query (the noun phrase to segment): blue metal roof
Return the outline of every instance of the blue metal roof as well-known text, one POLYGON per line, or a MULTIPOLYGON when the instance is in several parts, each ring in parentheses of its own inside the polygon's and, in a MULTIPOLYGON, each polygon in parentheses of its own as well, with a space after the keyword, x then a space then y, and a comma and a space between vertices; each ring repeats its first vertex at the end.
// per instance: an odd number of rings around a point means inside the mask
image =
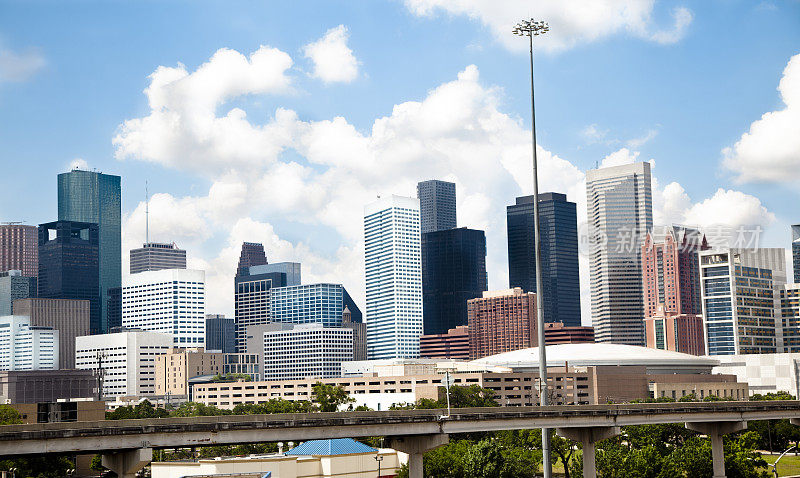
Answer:
POLYGON ((315 440, 307 441, 296 447, 286 452, 286 455, 301 455, 308 456, 312 455, 319 456, 342 455, 365 453, 375 453, 377 450, 364 444, 350 438, 341 438, 337 439, 315 440))

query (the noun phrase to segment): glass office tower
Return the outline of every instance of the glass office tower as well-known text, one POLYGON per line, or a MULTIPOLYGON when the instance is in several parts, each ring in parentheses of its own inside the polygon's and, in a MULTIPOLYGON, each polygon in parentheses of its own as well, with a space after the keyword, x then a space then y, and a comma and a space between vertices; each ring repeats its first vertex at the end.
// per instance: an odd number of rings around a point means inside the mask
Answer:
POLYGON ((58 176, 58 221, 71 221, 97 224, 99 228, 99 274, 100 296, 100 322, 96 333, 105 333, 108 329, 108 289, 121 287, 121 177, 76 169, 58 176))

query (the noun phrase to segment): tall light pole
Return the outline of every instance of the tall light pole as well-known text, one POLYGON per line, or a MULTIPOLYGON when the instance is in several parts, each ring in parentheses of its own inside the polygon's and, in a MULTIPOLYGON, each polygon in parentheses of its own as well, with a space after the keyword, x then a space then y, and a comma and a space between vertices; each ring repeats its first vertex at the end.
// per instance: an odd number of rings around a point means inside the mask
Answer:
MULTIPOLYGON (((535 268, 536 284, 536 314, 538 334, 539 364, 539 384, 540 406, 548 406, 547 379, 547 368, 544 325, 541 269, 540 228, 538 197, 538 181, 535 122, 534 83, 533 36, 541 35, 549 31, 549 25, 545 22, 531 19, 522 21, 513 28, 514 35, 529 37, 530 53, 531 99, 532 123, 532 169, 533 183, 535 268)), ((550 443, 550 429, 542 428, 543 469, 545 478, 552 478, 550 443)))

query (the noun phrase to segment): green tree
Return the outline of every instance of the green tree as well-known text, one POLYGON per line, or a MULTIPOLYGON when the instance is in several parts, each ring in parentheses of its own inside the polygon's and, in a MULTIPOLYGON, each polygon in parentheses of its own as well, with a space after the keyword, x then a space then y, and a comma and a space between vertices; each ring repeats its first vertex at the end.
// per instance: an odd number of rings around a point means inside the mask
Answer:
POLYGON ((15 409, 8 405, 0 405, 0 425, 22 424, 21 415, 15 409))
POLYGON ((325 384, 318 382, 313 385, 313 400, 321 412, 334 412, 339 410, 340 406, 355 402, 355 400, 349 397, 344 387, 325 384))
MULTIPOLYGON (((75 466, 65 455, 45 455, 41 457, 31 458, 0 459, 0 470, 8 470, 12 468, 17 469, 16 476, 25 478, 29 477, 36 478, 55 478, 64 476, 67 470, 75 466)), ((11 425, 23 423, 21 415, 12 407, 8 405, 0 405, 0 425, 11 425)))
POLYGON ((106 420, 133 419, 165 418, 170 416, 168 411, 162 408, 154 407, 150 401, 145 400, 134 406, 127 406, 119 407, 111 412, 106 412, 106 420))
POLYGON ((237 373, 229 373, 222 375, 218 373, 211 378, 211 382, 235 382, 239 381, 248 382, 252 381, 251 376, 247 374, 237 373))
POLYGON ((185 402, 171 412, 169 416, 178 417, 192 417, 207 416, 228 415, 232 412, 214 407, 195 402, 185 402))
POLYGON ((288 413, 307 413, 314 410, 314 405, 309 401, 304 400, 300 401, 292 401, 273 398, 268 401, 257 404, 241 404, 234 407, 232 414, 237 415, 267 414, 288 413))

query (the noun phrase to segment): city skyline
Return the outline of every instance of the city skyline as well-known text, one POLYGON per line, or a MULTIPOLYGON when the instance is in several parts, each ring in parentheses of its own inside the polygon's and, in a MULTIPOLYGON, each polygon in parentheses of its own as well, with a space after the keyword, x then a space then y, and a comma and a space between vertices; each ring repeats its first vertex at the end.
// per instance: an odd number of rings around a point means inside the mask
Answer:
MULTIPOLYGON (((208 311, 232 315, 232 266, 242 241, 264 242, 272 259, 310 264, 308 282, 342 282, 359 304, 364 304, 361 208, 377 194, 413 196, 417 181, 435 178, 457 183, 459 224, 487 231, 489 290, 507 285, 503 206, 530 192, 524 48, 499 33, 505 19, 477 10, 473 20, 434 2, 424 8, 410 3, 374 6, 420 35, 394 63, 416 57, 424 67, 406 87, 396 88, 408 75, 386 61, 388 44, 377 36, 353 9, 312 18, 304 32, 288 34, 283 28, 246 28, 234 36, 232 15, 215 15, 221 24, 196 46, 178 39, 157 53, 138 53, 124 67, 115 60, 103 67, 105 88, 97 90, 98 97, 119 96, 100 116, 83 108, 69 109, 76 121, 59 123, 64 133, 55 135, 59 149, 30 140, 36 101, 52 102, 54 120, 65 118, 67 102, 51 97, 56 80, 73 89, 78 102, 90 93, 74 84, 91 73, 78 73, 68 64, 88 39, 82 36, 65 46, 72 54, 58 58, 53 36, 41 30, 55 21, 49 12, 40 26, 26 31, 0 19, 3 51, 40 56, 45 65, 25 79, 1 74, 0 98, 5 110, 23 112, 14 119, 0 113, 0 154, 21 160, 0 185, 0 209, 0 220, 38 224, 55 220, 55 175, 75 165, 123 176, 123 269, 126 274, 128 251, 144 241, 144 181, 151 180, 151 240, 178 243, 189 253, 189 267, 208 270, 208 311), (151 90, 150 106, 161 100, 166 111, 199 121, 233 120, 254 135, 236 151, 223 150, 216 159, 198 145, 194 130, 181 131, 182 137, 156 137, 144 126, 157 125, 158 111, 147 106, 142 91, 160 65, 161 78, 197 99, 198 109, 187 109, 165 90, 151 90), (203 90, 196 81, 198 69, 211 74, 224 63, 245 75, 268 71, 263 84, 225 85, 225 92, 203 90), (314 52, 332 44, 353 66, 349 77, 330 77, 314 60, 314 52), (18 201, 32 181, 44 185, 35 200, 18 201), (174 145, 183 143, 195 161, 190 164, 175 155, 174 145), (355 95, 363 95, 376 106, 349 106, 355 95), (456 52, 443 61, 442 48, 456 52), (472 122, 475 117, 492 119, 487 123, 472 122)), ((600 35, 570 28, 570 22, 544 6, 534 14, 551 22, 553 38, 542 40, 542 54, 537 57, 537 90, 543 94, 538 110, 542 190, 565 193, 577 206, 579 225, 585 221, 583 183, 587 169, 637 160, 654 160, 654 224, 762 226, 765 246, 789 248, 791 216, 791 157, 800 157, 791 137, 784 140, 790 154, 781 156, 758 141, 760 131, 776 131, 771 124, 796 114, 800 64, 796 48, 800 33, 785 22, 797 16, 798 5, 778 2, 769 10, 730 5, 716 10, 694 1, 685 7, 690 14, 681 26, 662 1, 643 14, 639 31, 622 21, 600 35), (726 18, 746 15, 757 25, 771 24, 766 34, 744 40, 724 31, 726 18), (592 77, 596 82, 581 93, 578 80, 592 77), (736 51, 711 60, 703 54, 736 51), (654 81, 652 87, 642 87, 642 74, 654 81), (736 92, 737 105, 722 104, 736 92), (661 68, 686 72, 685 79, 661 68), (711 77, 703 62, 711 62, 711 77)), ((581 256, 582 322, 591 321, 587 259, 581 256)), ((33 6, 9 6, 20 20, 42 13, 33 6)), ((154 24, 154 39, 163 38, 167 26, 154 24)), ((387 36, 390 43, 406 36, 396 32, 387 36)), ((188 12, 199 28, 206 20, 188 12)))

